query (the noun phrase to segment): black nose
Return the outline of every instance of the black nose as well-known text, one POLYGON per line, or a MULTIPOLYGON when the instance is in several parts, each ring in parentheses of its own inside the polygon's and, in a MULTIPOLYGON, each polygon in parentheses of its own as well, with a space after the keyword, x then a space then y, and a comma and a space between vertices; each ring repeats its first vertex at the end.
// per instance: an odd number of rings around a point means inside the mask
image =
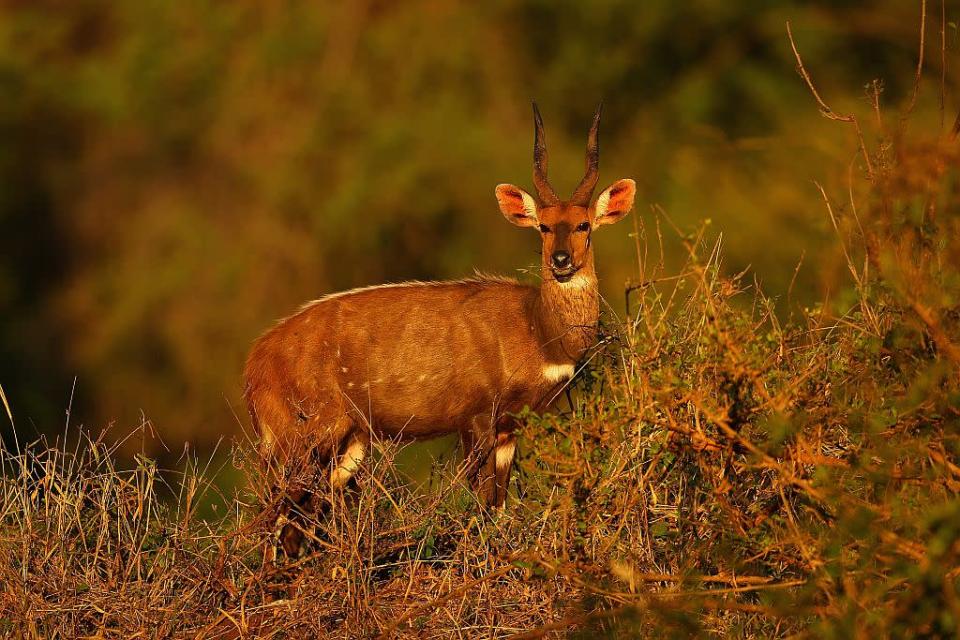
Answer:
POLYGON ((555 251, 551 257, 551 261, 554 268, 562 269, 568 267, 570 264, 570 254, 565 251, 555 251))

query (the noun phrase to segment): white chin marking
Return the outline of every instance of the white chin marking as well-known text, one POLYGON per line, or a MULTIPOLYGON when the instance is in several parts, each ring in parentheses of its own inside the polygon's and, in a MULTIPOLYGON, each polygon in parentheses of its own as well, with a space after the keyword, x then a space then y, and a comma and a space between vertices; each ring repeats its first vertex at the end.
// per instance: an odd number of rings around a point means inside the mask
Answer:
POLYGON ((585 275, 577 272, 570 280, 561 283, 558 279, 557 283, 560 287, 570 289, 577 289, 586 288, 592 284, 592 280, 585 275))
POLYGON ((558 382, 572 378, 574 373, 574 368, 572 364, 546 364, 543 368, 543 375, 546 380, 550 382, 558 382))
POLYGON ((512 463, 515 451, 515 440, 510 440, 507 444, 501 445, 496 448, 496 468, 502 470, 510 466, 512 463))

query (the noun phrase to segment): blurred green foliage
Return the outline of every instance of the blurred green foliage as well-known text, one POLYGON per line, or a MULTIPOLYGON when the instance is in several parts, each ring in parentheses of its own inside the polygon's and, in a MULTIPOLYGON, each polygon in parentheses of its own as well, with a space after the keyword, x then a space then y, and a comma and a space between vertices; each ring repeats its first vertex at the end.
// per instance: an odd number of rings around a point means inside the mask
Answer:
MULTIPOLYGON (((202 448, 247 424, 239 400, 241 363, 254 336, 305 301, 335 290, 380 282, 460 276, 477 269, 510 274, 538 263, 534 238, 503 223, 491 193, 498 182, 529 183, 531 144, 529 100, 536 97, 545 115, 554 185, 569 190, 580 176, 585 128, 598 99, 605 100, 601 183, 632 176, 641 186, 635 218, 599 239, 599 272, 612 309, 622 311, 622 283, 637 272, 629 225, 643 225, 655 202, 683 229, 706 217, 723 236, 727 272, 751 266, 783 310, 796 263, 806 254, 791 295, 793 302, 811 302, 837 290, 846 268, 829 238, 830 226, 812 179, 833 181, 837 164, 852 162, 848 132, 820 116, 798 76, 783 25, 789 18, 808 67, 835 109, 869 113, 870 105, 850 89, 884 78, 884 103, 898 104, 911 91, 919 8, 912 2, 670 1, 525 2, 173 3, 154 0, 115 2, 18 2, 0 9, 0 378, 23 428, 57 429, 73 394, 73 419, 96 429, 110 421, 127 430, 148 415, 174 452, 187 440, 202 448)), ((917 119, 938 126, 935 86, 923 92, 917 119)), ((931 65, 939 64, 936 38, 930 37, 931 65)), ((946 45, 955 52, 955 29, 950 25, 946 45)))

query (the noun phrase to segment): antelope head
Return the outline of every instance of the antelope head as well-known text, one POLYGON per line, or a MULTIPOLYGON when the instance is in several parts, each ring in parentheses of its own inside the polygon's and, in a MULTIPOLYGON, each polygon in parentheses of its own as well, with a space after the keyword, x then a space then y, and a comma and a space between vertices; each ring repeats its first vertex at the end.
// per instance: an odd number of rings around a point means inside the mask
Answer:
POLYGON ((587 140, 585 174, 570 198, 561 201, 547 179, 548 158, 542 119, 535 101, 533 105, 534 126, 533 181, 536 197, 513 184, 501 184, 496 187, 496 195, 501 212, 512 223, 518 226, 537 228, 541 234, 542 248, 542 273, 545 282, 552 280, 562 284, 569 282, 581 271, 593 278, 593 254, 591 244, 591 233, 601 225, 615 223, 625 216, 633 206, 636 188, 634 180, 628 179, 618 180, 608 187, 594 200, 593 195, 599 176, 599 128, 602 104, 596 110, 587 140))

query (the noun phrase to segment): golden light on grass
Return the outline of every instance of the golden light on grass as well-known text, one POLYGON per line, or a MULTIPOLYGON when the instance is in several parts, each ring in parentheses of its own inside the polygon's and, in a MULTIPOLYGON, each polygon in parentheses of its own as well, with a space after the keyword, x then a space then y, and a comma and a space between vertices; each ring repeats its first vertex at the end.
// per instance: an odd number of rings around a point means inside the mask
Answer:
MULTIPOLYGON (((504 511, 484 514, 454 465, 436 465, 430 490, 408 484, 395 463, 397 444, 379 441, 361 466, 358 489, 326 490, 331 512, 305 529, 312 552, 273 569, 262 565, 263 546, 276 543, 268 524, 274 504, 249 443, 236 444, 229 462, 249 479, 235 495, 215 497, 224 510, 206 519, 198 515, 212 482, 193 460, 176 471, 163 471, 145 457, 132 469, 117 468, 115 447, 88 436, 73 450, 40 441, 3 453, 0 507, 0 634, 27 637, 120 637, 543 638, 576 632, 609 637, 951 637, 960 629, 960 168, 960 152, 950 134, 885 128, 878 113, 875 130, 858 125, 851 138, 852 167, 838 167, 840 192, 827 181, 809 185, 824 207, 816 211, 836 233, 838 262, 846 271, 843 295, 783 317, 749 272, 726 275, 721 241, 710 240, 706 224, 688 232, 674 228, 662 209, 636 223, 637 274, 626 290, 628 316, 619 317, 608 307, 602 335, 580 371, 570 399, 548 415, 525 415, 511 497, 504 511), (660 257, 671 243, 688 258, 671 271, 660 257)), ((801 42, 792 42, 804 82, 813 90, 816 70, 804 68, 801 42)), ((12 424, 12 411, 1 386, 0 399, 12 424)), ((828 110, 828 99, 817 93, 812 103, 828 110)))

